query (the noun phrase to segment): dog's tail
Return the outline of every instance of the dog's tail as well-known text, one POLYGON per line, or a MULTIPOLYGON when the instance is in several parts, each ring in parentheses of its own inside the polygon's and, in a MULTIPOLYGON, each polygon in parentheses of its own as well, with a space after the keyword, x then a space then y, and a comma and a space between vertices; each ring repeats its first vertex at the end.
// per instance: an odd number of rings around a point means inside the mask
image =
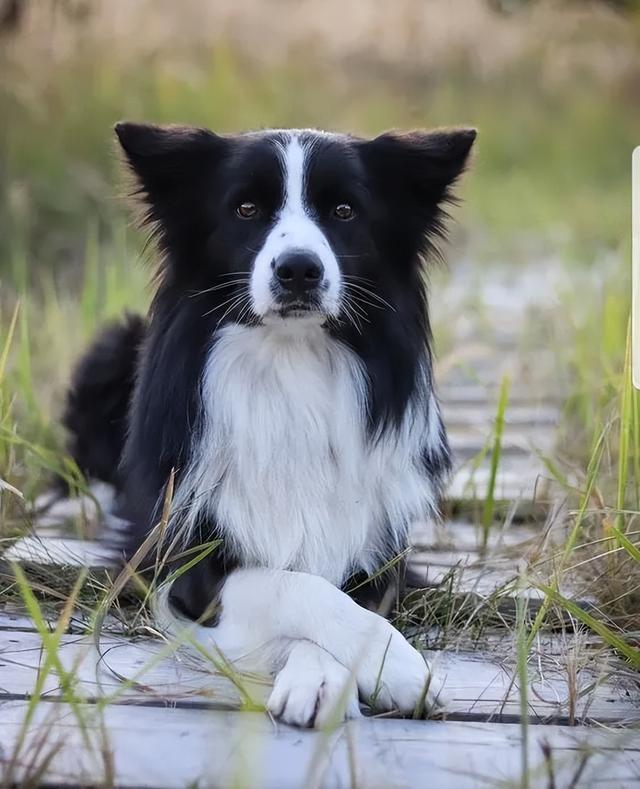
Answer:
POLYGON ((126 437, 128 412, 134 388, 139 351, 146 332, 146 323, 144 317, 127 313, 121 320, 106 327, 95 339, 75 368, 67 395, 63 422, 68 432, 68 451, 87 479, 107 483, 117 488, 120 462, 126 437))

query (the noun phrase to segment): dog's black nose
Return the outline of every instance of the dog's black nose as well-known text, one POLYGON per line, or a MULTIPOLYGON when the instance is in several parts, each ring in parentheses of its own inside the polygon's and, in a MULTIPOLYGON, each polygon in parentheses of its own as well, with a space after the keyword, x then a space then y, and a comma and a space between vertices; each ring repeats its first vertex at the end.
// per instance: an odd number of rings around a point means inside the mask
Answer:
POLYGON ((274 274, 279 284, 285 289, 293 294, 303 294, 316 288, 321 282, 324 271, 323 265, 317 255, 304 251, 283 253, 275 262, 274 274))

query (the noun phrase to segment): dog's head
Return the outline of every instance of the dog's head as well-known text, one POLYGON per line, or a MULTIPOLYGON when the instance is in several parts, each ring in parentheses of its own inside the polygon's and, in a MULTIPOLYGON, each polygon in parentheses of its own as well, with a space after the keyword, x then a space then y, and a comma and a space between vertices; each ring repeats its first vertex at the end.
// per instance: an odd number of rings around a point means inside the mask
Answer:
POLYGON ((303 318, 315 321, 344 318, 353 323, 370 309, 395 303, 397 293, 417 276, 420 258, 443 231, 442 205, 451 198, 450 188, 464 169, 475 135, 473 128, 384 134, 371 140, 314 131, 264 131, 224 137, 202 129, 120 123, 115 129, 146 206, 146 219, 156 226, 172 281, 191 293, 201 295, 221 319, 251 322, 269 322, 303 318))

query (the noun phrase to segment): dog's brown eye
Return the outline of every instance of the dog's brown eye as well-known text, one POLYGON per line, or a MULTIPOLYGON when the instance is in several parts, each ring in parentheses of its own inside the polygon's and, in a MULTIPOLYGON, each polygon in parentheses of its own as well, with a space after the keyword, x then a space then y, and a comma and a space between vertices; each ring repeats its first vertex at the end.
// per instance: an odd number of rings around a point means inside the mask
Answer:
POLYGON ((258 211, 256 204, 250 201, 245 201, 240 204, 236 207, 236 212, 241 218, 245 219, 249 219, 254 217, 257 215, 258 211))
POLYGON ((348 220, 354 217, 355 213, 351 205, 347 203, 339 203, 334 209, 334 215, 339 219, 344 220, 348 220))

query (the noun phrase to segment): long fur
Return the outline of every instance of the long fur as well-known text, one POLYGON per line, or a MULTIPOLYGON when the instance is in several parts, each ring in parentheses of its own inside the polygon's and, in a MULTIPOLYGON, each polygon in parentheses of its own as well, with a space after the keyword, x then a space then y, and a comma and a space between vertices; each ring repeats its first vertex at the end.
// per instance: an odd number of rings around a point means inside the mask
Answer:
MULTIPOLYGON (((201 619, 215 601, 217 610, 200 635, 237 655, 259 649, 256 632, 272 643, 257 662, 265 671, 280 668, 293 683, 306 655, 321 673, 358 672, 354 660, 368 627, 373 627, 375 651, 390 632, 395 646, 389 658, 388 700, 407 708, 424 673, 402 636, 375 621, 343 593, 358 577, 374 574, 406 546, 412 519, 436 516, 451 457, 434 389, 424 265, 444 231, 443 207, 465 165, 476 132, 465 130, 384 134, 371 141, 323 132, 279 130, 224 137, 199 129, 120 124, 116 129, 162 259, 157 290, 148 319, 110 330, 90 351, 75 378, 67 415, 73 449, 81 444, 76 425, 91 425, 99 458, 77 453, 87 472, 116 484, 120 516, 129 522, 129 552, 136 550, 159 519, 169 479, 175 487, 168 536, 181 550, 217 538, 222 547, 164 591, 158 615, 201 619), (99 439, 114 419, 100 407, 99 385, 118 396, 107 400, 120 421, 124 407, 127 430, 99 439), (287 589, 319 610, 302 625, 303 609, 283 596, 287 589), (261 597, 267 620, 252 631, 251 597, 261 597), (402 654, 416 668, 406 694, 402 689, 402 654), (313 643, 328 656, 294 646, 299 638, 313 643), (324 618, 343 617, 344 636, 324 618)), ((306 716, 296 704, 284 717, 298 723, 306 716)), ((371 684, 371 666, 357 683, 361 693, 371 684)))

